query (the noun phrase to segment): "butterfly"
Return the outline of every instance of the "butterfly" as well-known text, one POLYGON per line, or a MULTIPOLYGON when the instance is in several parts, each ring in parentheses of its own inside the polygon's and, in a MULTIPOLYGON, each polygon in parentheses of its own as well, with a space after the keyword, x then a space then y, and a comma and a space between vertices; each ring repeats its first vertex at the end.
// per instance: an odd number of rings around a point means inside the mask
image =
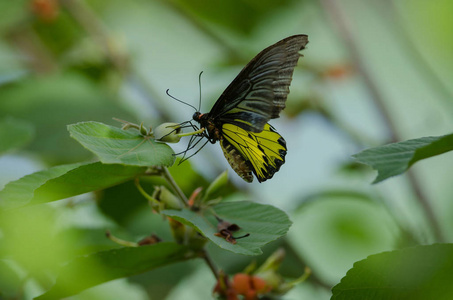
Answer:
POLYGON ((295 35, 286 38, 264 49, 247 64, 221 95, 212 108, 208 113, 195 112, 192 118, 199 123, 201 128, 199 134, 213 144, 218 141, 228 162, 234 171, 247 182, 253 182, 253 173, 260 183, 272 178, 284 163, 287 150, 286 143, 282 136, 267 122, 271 119, 279 117, 280 112, 284 109, 294 69, 301 55, 299 51, 303 50, 308 42, 308 35, 295 35))

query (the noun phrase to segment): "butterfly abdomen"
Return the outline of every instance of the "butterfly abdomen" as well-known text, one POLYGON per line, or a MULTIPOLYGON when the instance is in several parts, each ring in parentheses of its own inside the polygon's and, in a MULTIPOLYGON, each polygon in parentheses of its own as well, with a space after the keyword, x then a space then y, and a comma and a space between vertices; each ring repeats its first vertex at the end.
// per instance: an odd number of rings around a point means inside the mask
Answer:
POLYGON ((253 180, 252 170, 249 162, 243 159, 240 153, 225 139, 221 138, 220 143, 225 157, 230 165, 237 174, 243 179, 247 182, 252 182, 253 180))

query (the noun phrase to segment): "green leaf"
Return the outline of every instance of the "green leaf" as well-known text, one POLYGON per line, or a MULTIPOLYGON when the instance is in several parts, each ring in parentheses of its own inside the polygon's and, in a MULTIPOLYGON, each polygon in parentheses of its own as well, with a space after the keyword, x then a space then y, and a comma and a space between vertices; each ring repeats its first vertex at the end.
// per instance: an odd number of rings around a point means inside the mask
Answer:
POLYGON ((21 279, 16 270, 9 265, 6 260, 0 260, 0 296, 2 296, 6 299, 16 299, 20 298, 20 294, 22 285, 21 279))
POLYGON ((36 172, 9 183, 5 187, 0 193, 0 208, 12 208, 28 204, 35 204, 48 202, 58 200, 85 193, 102 189, 124 182, 144 173, 147 168, 119 165, 106 165, 99 162, 94 163, 84 164, 80 163, 58 166, 45 170, 36 172))
POLYGON ((421 246, 377 254, 355 263, 338 285, 332 289, 333 295, 331 300, 388 299, 402 300, 407 299, 415 300, 438 299, 450 299, 453 294, 453 248, 453 244, 434 244, 421 246))
POLYGON ((378 171, 378 175, 373 183, 377 183, 386 179, 403 173, 417 161, 447 152, 453 150, 453 134, 435 137, 426 137, 399 142, 373 148, 367 149, 353 156, 358 162, 369 165, 374 169, 378 171))
POLYGON ((187 247, 174 243, 165 242, 156 244, 138 247, 127 247, 103 251, 76 258, 62 268, 54 286, 46 293, 34 299, 41 300, 59 299, 79 293, 81 291, 108 281, 138 274, 169 264, 193 258, 187 247))
POLYGON ((214 199, 220 196, 219 190, 220 191, 227 184, 228 180, 228 171, 224 171, 209 185, 203 198, 203 202, 214 199))
POLYGON ((277 1, 267 0, 254 0, 242 1, 238 0, 228 1, 218 1, 215 6, 207 5, 204 1, 188 0, 172 0, 170 2, 192 18, 199 20, 204 23, 209 22, 206 26, 210 28, 220 26, 224 27, 229 31, 234 31, 240 34, 245 35, 250 33, 264 20, 269 17, 269 14, 289 4, 288 0, 277 1))
POLYGON ((97 122, 83 122, 67 126, 72 138, 73 137, 87 149, 97 155, 102 162, 108 164, 122 164, 140 166, 170 166, 174 163, 175 159, 173 150, 166 144, 157 142, 149 137, 141 135, 137 132, 126 131, 119 128, 110 126, 97 122))
POLYGON ((242 201, 240 202, 227 202, 219 204, 213 207, 213 210, 218 217, 223 220, 239 226, 242 229, 233 233, 233 236, 241 236, 249 232, 250 236, 237 240, 237 244, 231 244, 224 239, 213 235, 218 231, 217 226, 217 222, 212 213, 207 212, 203 215, 187 210, 164 210, 162 213, 194 228, 214 243, 221 248, 235 253, 247 255, 257 255, 262 254, 261 247, 281 237, 286 234, 292 222, 284 212, 273 206, 254 203, 252 202, 242 201))
MULTIPOLYGON (((73 123, 84 121, 97 120, 101 122, 109 122, 114 117, 127 120, 133 118, 131 114, 125 111, 124 109, 106 89, 94 84, 88 77, 72 72, 60 72, 56 74, 45 76, 28 76, 14 84, 2 86, 0 106, 0 118, 11 116, 32 123, 35 129, 35 136, 26 149, 32 151, 53 165, 57 165, 85 161, 90 158, 89 153, 79 146, 69 137, 66 126, 73 123)), ((67 40, 68 31, 66 34, 61 36, 61 40, 67 40)), ((7 13, 0 6, 0 11, 7 13)), ((2 66, 6 61, 2 59, 2 66)), ((43 25, 48 29, 51 27, 43 25)), ((57 38, 52 35, 53 40, 57 38)))
POLYGON ((21 120, 17 120, 12 118, 6 118, 1 120, 0 121, 0 154, 4 153, 11 150, 19 148, 23 146, 28 143, 32 139, 34 132, 33 126, 29 123, 21 120))

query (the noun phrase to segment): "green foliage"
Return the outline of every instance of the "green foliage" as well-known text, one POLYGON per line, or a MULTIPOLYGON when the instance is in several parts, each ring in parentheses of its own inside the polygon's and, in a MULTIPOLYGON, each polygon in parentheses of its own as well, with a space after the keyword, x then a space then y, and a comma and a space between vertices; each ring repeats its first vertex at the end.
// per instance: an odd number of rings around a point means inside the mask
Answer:
POLYGON ((70 163, 87 159, 91 157, 68 136, 66 128, 68 124, 84 121, 94 120, 107 122, 114 117, 126 119, 131 118, 129 113, 124 112, 119 105, 107 92, 96 89, 90 81, 83 77, 72 73, 66 73, 62 75, 56 75, 45 77, 28 77, 16 84, 7 86, 2 89, 0 105, 0 118, 11 116, 30 123, 34 127, 35 133, 34 138, 26 149, 37 153, 53 164, 60 163, 70 163))
POLYGON ((353 156, 358 162, 369 165, 378 171, 378 175, 373 183, 378 183, 390 177, 401 174, 411 167, 415 163, 420 160, 441 154, 453 150, 453 134, 435 137, 426 137, 399 142, 373 148, 367 149, 353 156))
POLYGON ((20 289, 20 278, 16 270, 9 265, 6 261, 0 259, 0 289, 1 293, 0 295, 4 295, 6 297, 14 297, 15 294, 19 293, 20 289))
POLYGON ((310 261, 309 267, 316 271, 318 276, 325 278, 330 285, 335 285, 355 261, 362 259, 372 253, 378 253, 395 247, 396 235, 401 234, 401 229, 393 216, 389 215, 376 199, 370 199, 363 195, 352 195, 344 192, 332 191, 325 194, 320 194, 293 212, 292 217, 294 223, 288 235, 291 245, 303 252, 305 257, 310 261), (376 228, 381 229, 376 232, 376 228))
POLYGON ((261 1, 256 0, 246 1, 237 0, 226 2, 217 2, 215 6, 211 5, 206 1, 194 0, 185 1, 177 0, 172 0, 173 4, 181 7, 198 18, 203 19, 207 21, 245 35, 250 33, 254 28, 258 22, 268 11, 275 10, 285 4, 289 0, 285 0, 278 3, 269 0, 261 1))
POLYGON ((63 199, 85 193, 102 189, 124 182, 144 173, 147 168, 121 165, 106 165, 99 163, 78 164, 62 165, 28 175, 18 180, 8 183, 0 193, 0 208, 9 208, 21 206, 27 204, 38 204, 63 199))
POLYGON ((228 172, 226 171, 222 173, 208 186, 208 187, 203 197, 203 201, 214 199, 220 196, 220 191, 224 188, 228 181, 228 172))
POLYGON ((168 145, 154 141, 151 137, 142 135, 124 130, 97 122, 84 122, 67 126, 72 137, 82 144, 85 148, 96 154, 103 163, 110 164, 123 164, 137 166, 171 166, 175 160, 174 153, 168 145))
POLYGON ((194 227, 204 236, 221 248, 236 253, 246 255, 258 255, 262 253, 260 248, 269 243, 285 235, 291 224, 291 222, 286 214, 282 211, 272 206, 259 204, 251 202, 242 201, 240 202, 225 202, 212 207, 212 212, 208 211, 202 214, 187 210, 165 210, 162 213, 179 221, 184 224, 194 227), (251 234, 245 238, 237 240, 237 244, 233 244, 220 237, 214 235, 218 232, 217 221, 214 216, 239 226, 241 230, 234 232, 234 236, 241 236, 245 234, 251 234))
MULTIPOLYGON (((357 1, 351 6, 338 1, 296 1, 250 0, 214 1, 204 0, 139 1, 102 0, 17 0, 0 2, 0 186, 5 188, 0 191, 0 299, 142 299, 212 299, 218 270, 232 280, 238 273, 247 278, 280 246, 287 252, 272 259, 281 267, 272 274, 260 273, 268 282, 290 282, 311 268, 311 277, 286 295, 266 294, 266 299, 449 299, 451 294, 453 221, 450 155, 439 155, 452 149, 453 135, 431 136, 451 132, 453 90, 450 83, 453 66, 452 1, 357 1), (205 113, 240 70, 260 50, 281 38, 295 34, 309 34, 310 42, 294 74, 285 110, 275 124, 289 146, 286 161, 279 173, 266 183, 244 184, 234 173, 228 178, 220 148, 208 145, 195 156, 179 165, 172 149, 161 141, 172 142, 175 152, 185 151, 190 137, 166 136, 169 123, 176 124, 191 119, 192 109, 164 95, 167 88, 179 99, 197 108, 199 96, 196 74, 203 70, 200 111, 205 113), (436 159, 417 167, 411 180, 388 180, 385 184, 369 185, 365 163, 378 171, 375 183, 406 172, 415 162, 437 155, 436 159), (152 125, 152 130, 120 130, 112 117, 152 125), (392 138, 401 142, 365 150, 349 159, 354 150, 382 144, 392 138), (177 209, 158 212, 168 199, 177 209), (153 202, 158 190, 163 191, 159 203, 153 202), (231 230, 224 224, 236 224, 241 230, 231 230), (119 236, 106 238, 106 230, 119 236), (404 141, 407 137, 424 137, 412 140, 404 141)), ((193 140, 185 158, 196 152, 201 144, 193 140)), ((194 130, 185 122, 180 133, 194 130)))
POLYGON ((11 118, 8 118, 0 120, 0 155, 4 153, 21 147, 28 143, 32 138, 34 133, 33 126, 29 123, 24 121, 16 120, 11 118))
MULTIPOLYGON (((62 199, 90 192, 109 188, 148 174, 160 175, 168 179, 169 173, 160 170, 160 166, 174 163, 173 151, 165 144, 156 142, 149 136, 131 132, 95 122, 86 122, 68 126, 71 136, 100 157, 102 162, 73 164, 57 166, 25 176, 15 181, 8 183, 0 193, 2 209, 9 209, 30 204, 38 204, 62 199)), ((221 248, 237 253, 249 255, 257 255, 262 253, 260 247, 286 234, 291 223, 286 214, 273 206, 257 204, 250 202, 228 202, 209 207, 210 200, 220 197, 219 192, 227 183, 227 173, 223 172, 208 188, 202 202, 195 202, 203 208, 198 212, 187 207, 181 210, 164 210, 164 214, 180 222, 171 222, 176 241, 186 244, 186 238, 177 238, 179 232, 186 232, 182 224, 192 227, 221 248), (235 244, 214 234, 221 232, 216 219, 241 226, 242 230, 234 230, 234 238, 245 233, 250 235, 235 244)), ((178 244, 164 243, 143 247, 107 250, 76 258, 62 269, 54 287, 37 299, 55 299, 72 295, 92 286, 114 279, 129 276, 182 260, 193 258, 204 244, 203 238, 193 236, 187 247, 178 244)), ((152 206, 181 207, 181 199, 171 193, 167 188, 156 185, 154 191, 166 191, 150 196, 141 186, 138 191, 147 199, 153 198, 152 206), (172 198, 172 205, 168 206, 168 200, 172 198)), ((139 245, 135 243, 117 240, 121 244, 139 245)), ((170 180, 169 184, 174 188, 175 181, 170 180)))
MULTIPOLYGON (((148 202, 140 193, 137 189, 133 181, 128 181, 102 190, 102 193, 97 193, 96 198, 98 209, 104 214, 119 224, 124 225, 137 213, 148 207, 148 202)), ((153 182, 149 183, 148 180, 141 180, 141 185, 148 190, 152 191, 154 184, 153 182)))
POLYGON ((354 300, 365 299, 374 300, 383 299, 414 300, 437 299, 450 299, 453 292, 453 287, 451 283, 453 279, 453 244, 435 244, 419 246, 373 255, 361 261, 355 263, 338 285, 332 289, 333 295, 331 300, 354 300))
POLYGON ((130 247, 107 250, 76 258, 62 268, 55 284, 48 292, 36 298, 38 300, 44 300, 59 299, 76 294, 83 290, 102 283, 119 278, 131 276, 169 264, 193 258, 193 253, 191 253, 187 247, 173 243, 160 243, 158 244, 139 247, 130 247))

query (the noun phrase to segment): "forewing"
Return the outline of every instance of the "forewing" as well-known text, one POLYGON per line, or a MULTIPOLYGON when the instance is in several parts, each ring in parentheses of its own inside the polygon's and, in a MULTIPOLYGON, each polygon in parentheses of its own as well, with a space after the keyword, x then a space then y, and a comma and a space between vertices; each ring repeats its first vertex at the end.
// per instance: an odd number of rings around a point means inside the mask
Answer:
POLYGON ((270 124, 266 124, 261 133, 256 133, 248 132, 235 124, 223 124, 220 143, 224 152, 225 156, 233 169, 246 181, 251 182, 253 179, 251 173, 252 171, 255 175, 260 183, 272 177, 280 168, 285 161, 285 156, 287 152, 286 143, 283 138, 270 124))
POLYGON ((305 35, 296 35, 284 39, 265 49, 249 62, 222 94, 213 107, 209 114, 213 118, 223 123, 230 123, 239 126, 245 130, 257 133, 262 131, 266 123, 272 118, 277 118, 282 109, 284 109, 294 69, 300 56, 299 51, 303 49, 308 42, 308 37, 305 35))

